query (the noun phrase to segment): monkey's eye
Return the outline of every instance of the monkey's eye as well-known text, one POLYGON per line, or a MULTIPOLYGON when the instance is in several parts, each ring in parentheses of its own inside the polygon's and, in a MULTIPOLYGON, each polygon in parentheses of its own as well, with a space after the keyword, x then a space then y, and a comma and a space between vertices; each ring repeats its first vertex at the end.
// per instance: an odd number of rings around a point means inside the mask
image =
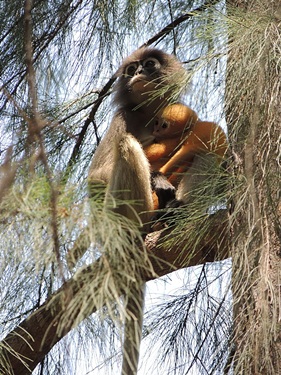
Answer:
POLYGON ((165 122, 163 122, 161 126, 163 130, 164 129, 167 129, 169 127, 169 123, 165 122))
POLYGON ((148 58, 143 61, 143 66, 148 69, 156 68, 160 68, 160 64, 161 65, 159 61, 155 58, 151 58, 153 57, 149 58, 148 58))
POLYGON ((128 65, 125 69, 125 75, 129 76, 133 76, 135 73, 138 67, 138 64, 136 63, 132 63, 128 65))

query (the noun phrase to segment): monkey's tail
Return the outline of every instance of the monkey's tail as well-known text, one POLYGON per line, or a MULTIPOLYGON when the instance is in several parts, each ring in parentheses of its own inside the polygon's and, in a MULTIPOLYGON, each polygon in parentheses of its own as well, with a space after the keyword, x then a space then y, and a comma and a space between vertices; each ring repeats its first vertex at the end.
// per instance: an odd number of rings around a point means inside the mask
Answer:
POLYGON ((133 294, 131 290, 129 298, 128 296, 126 311, 127 316, 125 320, 125 324, 123 346, 123 350, 122 375, 137 375, 140 348, 142 333, 143 316, 144 300, 144 296, 145 288, 144 284, 140 284, 138 287, 134 288, 133 294))

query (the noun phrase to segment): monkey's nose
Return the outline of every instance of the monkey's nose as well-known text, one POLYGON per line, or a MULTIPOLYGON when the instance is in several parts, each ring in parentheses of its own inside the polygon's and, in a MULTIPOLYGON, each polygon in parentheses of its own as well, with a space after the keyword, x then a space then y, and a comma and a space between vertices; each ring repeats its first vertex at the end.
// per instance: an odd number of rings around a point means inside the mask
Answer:
POLYGON ((135 70, 135 75, 137 75, 143 73, 144 70, 142 65, 139 65, 136 71, 135 70))

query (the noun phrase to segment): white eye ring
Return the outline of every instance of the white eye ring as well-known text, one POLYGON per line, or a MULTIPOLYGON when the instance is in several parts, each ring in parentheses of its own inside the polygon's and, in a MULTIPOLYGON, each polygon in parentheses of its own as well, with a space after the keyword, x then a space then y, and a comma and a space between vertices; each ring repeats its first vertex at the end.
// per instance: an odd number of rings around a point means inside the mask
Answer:
POLYGON ((159 61, 155 58, 151 57, 146 59, 145 59, 142 64, 144 68, 151 69, 151 68, 155 69, 159 69, 161 65, 159 61))
POLYGON ((133 76, 135 73, 138 67, 138 64, 136 63, 132 63, 130 64, 127 66, 126 66, 124 74, 127 76, 133 76))

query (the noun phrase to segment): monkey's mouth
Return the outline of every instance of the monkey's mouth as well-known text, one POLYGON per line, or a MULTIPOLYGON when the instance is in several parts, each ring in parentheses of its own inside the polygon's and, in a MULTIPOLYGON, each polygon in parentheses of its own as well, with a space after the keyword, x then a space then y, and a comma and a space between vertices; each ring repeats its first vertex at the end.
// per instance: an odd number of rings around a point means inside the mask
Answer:
POLYGON ((141 75, 133 77, 130 81, 130 86, 133 91, 142 92, 147 92, 152 90, 155 89, 156 83, 152 81, 148 81, 145 76, 144 76, 141 75))
POLYGON ((144 85, 149 83, 149 81, 147 81, 146 77, 147 76, 139 74, 141 75, 139 75, 133 76, 130 81, 130 85, 132 86, 136 84, 136 83, 140 83, 140 82, 144 85))

